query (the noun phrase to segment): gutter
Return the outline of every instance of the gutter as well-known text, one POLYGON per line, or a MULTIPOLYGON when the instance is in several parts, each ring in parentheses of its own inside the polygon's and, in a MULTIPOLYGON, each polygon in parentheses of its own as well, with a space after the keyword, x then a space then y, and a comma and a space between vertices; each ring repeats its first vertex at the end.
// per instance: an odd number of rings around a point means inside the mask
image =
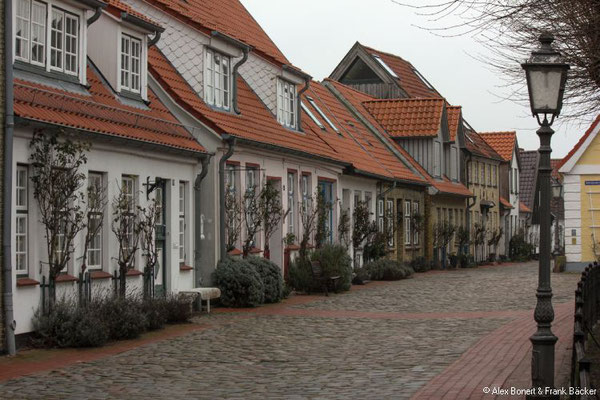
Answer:
POLYGON ((248 46, 246 46, 242 49, 243 55, 242 59, 235 64, 232 71, 233 75, 233 83, 232 87, 233 107, 235 113, 239 115, 241 112, 238 106, 238 86, 237 82, 238 72, 239 67, 247 61, 249 52, 250 50, 248 46))
POLYGON ((219 228, 220 242, 220 260, 224 260, 227 256, 225 224, 225 212, 226 214, 225 205, 225 162, 233 155, 236 142, 236 138, 228 134, 223 134, 223 139, 228 147, 227 152, 223 154, 219 161, 219 214, 220 224, 219 228))
POLYGON ((91 1, 87 4, 89 5, 94 8, 95 8, 95 12, 91 17, 87 19, 87 26, 89 26, 99 19, 98 18, 102 15, 101 14, 103 9, 108 5, 102 2, 91 1))
POLYGON ((162 27, 147 21, 141 18, 131 14, 127 12, 121 11, 121 19, 126 22, 128 22, 134 25, 146 30, 150 32, 164 32, 165 29, 162 27))
POLYGON ((200 173, 197 176, 194 183, 194 231, 194 246, 194 257, 195 287, 201 287, 202 282, 201 271, 201 251, 200 253, 201 242, 204 238, 203 219, 201 204, 201 184, 208 173, 208 167, 212 154, 207 155, 207 156, 200 158, 202 169, 200 173))
POLYGON ((296 112, 297 118, 298 130, 302 132, 303 132, 302 127, 301 120, 302 112, 302 108, 301 104, 302 100, 302 96, 309 88, 311 79, 309 78, 305 80, 305 86, 298 93, 297 110, 297 114, 296 112))
POLYGON ((2 267, 3 279, 3 300, 6 347, 7 353, 12 356, 16 354, 15 335, 16 322, 14 319, 12 286, 13 288, 12 273, 12 250, 11 246, 12 236, 12 206, 13 142, 14 120, 13 69, 13 42, 12 37, 13 25, 12 12, 13 0, 5 0, 4 5, 4 26, 5 58, 4 62, 5 68, 5 116, 3 182, 3 218, 2 235, 3 257, 2 267))

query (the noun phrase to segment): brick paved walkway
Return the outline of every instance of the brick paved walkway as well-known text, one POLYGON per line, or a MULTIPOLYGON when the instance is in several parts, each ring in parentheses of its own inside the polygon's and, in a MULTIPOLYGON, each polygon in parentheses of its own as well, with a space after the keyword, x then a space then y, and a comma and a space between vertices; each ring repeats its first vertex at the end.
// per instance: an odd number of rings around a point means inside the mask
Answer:
MULTIPOLYGON (((184 335, 153 342, 118 354, 116 350, 103 357, 101 352, 78 363, 59 352, 56 359, 67 358, 46 370, 32 366, 32 374, 1 382, 4 368, 10 369, 20 361, 19 371, 26 372, 27 356, 8 361, 0 359, 0 398, 21 399, 277 399, 461 399, 484 398, 483 386, 527 387, 529 383, 530 335, 536 330, 532 319, 538 268, 533 264, 525 264, 420 274, 413 279, 387 283, 373 283, 342 295, 322 296, 295 296, 284 303, 250 310, 223 310, 195 319, 200 328, 184 335)), ((552 275, 556 306, 557 368, 564 379, 572 328, 573 292, 579 276, 572 274, 552 275)))

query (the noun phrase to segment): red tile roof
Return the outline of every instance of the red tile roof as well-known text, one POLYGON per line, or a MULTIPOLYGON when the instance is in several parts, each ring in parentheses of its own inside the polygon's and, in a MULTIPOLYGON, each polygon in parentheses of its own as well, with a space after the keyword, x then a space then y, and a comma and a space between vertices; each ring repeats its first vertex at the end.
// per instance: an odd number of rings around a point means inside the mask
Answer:
POLYGON ((108 4, 107 11, 116 17, 120 19, 121 17, 120 12, 125 12, 157 27, 162 29, 162 26, 145 15, 135 10, 128 5, 119 0, 102 0, 108 4))
MULTIPOLYGON (((297 132, 283 127, 242 78, 238 78, 238 104, 241 114, 218 111, 208 106, 187 83, 159 50, 151 48, 149 52, 149 68, 152 74, 180 105, 220 134, 228 134, 244 139, 298 151, 312 156, 316 155, 347 166, 352 165, 357 170, 391 179, 399 179, 422 183, 425 182, 399 162, 381 143, 376 142, 370 134, 326 88, 315 81, 303 97, 310 96, 340 131, 341 137, 313 110, 313 112, 327 129, 322 131, 304 112, 302 116, 303 132, 297 132)), ((306 107, 313 107, 305 100, 306 107)))
POLYGON ((600 114, 599 114, 583 136, 580 139, 566 156, 562 160, 558 165, 556 169, 559 169, 574 155, 585 142, 600 122, 600 114))
MULTIPOLYGON (((386 177, 415 182, 425 183, 424 179, 416 175, 405 165, 370 131, 358 120, 354 117, 346 107, 338 101, 331 91, 321 84, 313 81, 304 96, 311 96, 320 108, 340 131, 341 137, 325 121, 321 121, 327 129, 327 133, 322 133, 322 136, 327 142, 345 160, 352 163, 356 169, 386 177)), ((303 113, 302 122, 304 130, 310 129, 317 132, 323 131, 313 122, 309 116, 303 113)), ((316 111, 312 110, 316 117, 320 119, 316 111)), ((305 101, 308 108, 313 107, 305 101)))
POLYGON ((14 79, 14 99, 15 115, 21 118, 89 131, 111 136, 115 136, 197 152, 205 152, 205 150, 165 107, 149 88, 148 92, 149 104, 148 109, 144 109, 125 105, 119 101, 90 66, 87 70, 89 89, 89 95, 75 93, 20 79, 14 79))
POLYGON ((523 202, 520 202, 520 204, 519 211, 522 212, 526 213, 530 213, 532 212, 530 208, 526 206, 523 202))
POLYGON ((145 0, 149 3, 167 12, 188 24, 208 34, 215 30, 226 34, 253 47, 255 51, 280 64, 290 64, 287 59, 239 0, 145 0))
POLYGON ((453 182, 446 177, 441 180, 434 179, 404 148, 397 143, 374 117, 369 113, 364 104, 374 99, 371 96, 338 82, 327 78, 326 82, 332 85, 366 120, 386 138, 388 143, 420 174, 425 178, 428 183, 444 194, 454 195, 466 197, 474 196, 473 194, 466 186, 461 183, 453 182))
POLYGON ((479 132, 479 135, 484 139, 486 143, 490 146, 501 156, 504 161, 511 161, 513 152, 515 148, 516 144, 516 131, 507 131, 505 132, 479 132))
POLYGON ((473 154, 478 156, 502 161, 503 159, 478 133, 470 130, 465 131, 465 143, 467 150, 473 154))
POLYGON ((448 126, 450 137, 450 141, 455 141, 458 131, 461 120, 461 114, 462 106, 454 106, 446 105, 447 114, 448 126))
POLYGON ((514 208, 508 200, 501 196, 499 197, 500 203, 501 205, 508 209, 512 209, 514 208))
POLYGON ((443 112, 445 107, 445 101, 440 98, 431 98, 427 99, 403 99, 373 100, 365 101, 364 106, 392 137, 423 137, 436 136, 440 130, 443 112))
POLYGON ((367 52, 379 56, 394 72, 398 77, 398 83, 410 97, 421 97, 425 98, 436 97, 442 97, 434 90, 430 89, 427 85, 419 76, 411 63, 395 55, 377 50, 366 46, 362 46, 367 52))

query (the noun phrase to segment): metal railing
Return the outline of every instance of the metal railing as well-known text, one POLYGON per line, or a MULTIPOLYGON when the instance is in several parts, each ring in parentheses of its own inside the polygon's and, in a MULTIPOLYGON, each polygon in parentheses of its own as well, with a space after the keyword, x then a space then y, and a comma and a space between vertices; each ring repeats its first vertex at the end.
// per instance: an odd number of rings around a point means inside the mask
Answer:
MULTIPOLYGON (((588 337, 591 337, 597 346, 600 346, 593 335, 593 329, 600 316, 600 265, 596 262, 589 264, 582 273, 581 278, 577 285, 577 289, 575 292, 575 309, 573 343, 571 369, 571 386, 582 389, 592 389, 590 378, 590 368, 591 364, 589 359, 586 355, 586 348, 588 337)), ((570 398, 585 400, 597 397, 584 394, 574 394, 570 398)))

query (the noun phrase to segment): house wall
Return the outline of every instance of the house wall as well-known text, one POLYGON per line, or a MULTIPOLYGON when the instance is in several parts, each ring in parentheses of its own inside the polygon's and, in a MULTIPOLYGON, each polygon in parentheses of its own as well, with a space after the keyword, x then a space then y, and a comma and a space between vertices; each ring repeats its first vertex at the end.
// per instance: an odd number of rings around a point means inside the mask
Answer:
MULTIPOLYGON (((166 191, 166 216, 167 234, 165 247, 166 261, 166 289, 175 293, 194 286, 194 271, 186 271, 180 270, 178 247, 179 243, 178 204, 178 184, 181 180, 186 183, 186 193, 185 218, 186 222, 185 245, 186 250, 185 265, 193 265, 194 221, 192 217, 194 200, 193 183, 198 169, 198 160, 175 155, 171 156, 153 151, 142 150, 137 147, 93 142, 91 150, 87 153, 88 161, 82 168, 82 172, 96 171, 104 173, 104 182, 107 186, 108 205, 104 215, 103 238, 102 271, 112 273, 118 268, 116 262, 118 243, 110 228, 111 201, 117 193, 122 175, 127 174, 136 176, 139 206, 145 207, 148 203, 145 184, 149 179, 152 183, 157 176, 167 180, 166 191)), ((43 276, 47 276, 47 253, 43 229, 39 222, 39 214, 37 202, 33 197, 31 183, 29 183, 28 206, 28 277, 40 282, 43 276)), ((13 289, 15 300, 15 314, 17 318, 16 334, 32 331, 31 318, 40 304, 41 289, 39 285, 21 286, 16 278, 22 278, 13 271, 14 284, 13 289)), ((20 127, 15 130, 14 157, 15 175, 17 165, 29 163, 29 144, 32 133, 31 128, 20 127)), ((74 255, 67 268, 67 273, 74 276, 79 276, 84 237, 82 232, 74 240, 74 255)), ((57 296, 67 295, 72 296, 76 294, 77 283, 57 283, 57 296)), ((109 292, 112 284, 110 279, 93 280, 94 293, 109 292)), ((142 283, 142 276, 127 277, 128 291, 140 290, 142 283)), ((135 263, 137 270, 143 269, 144 259, 139 251, 135 263)), ((15 245, 14 233, 15 228, 13 223, 13 249, 15 245)), ((13 202, 17 192, 13 187, 13 202)), ((13 253, 13 264, 16 259, 13 253)))
MULTIPOLYGON (((434 248, 433 234, 435 225, 445 222, 457 226, 465 226, 466 222, 466 216, 465 212, 466 206, 466 200, 462 197, 442 195, 432 196, 431 209, 430 214, 428 219, 430 227, 431 236, 431 244, 429 245, 432 250, 432 259, 437 260, 441 259, 440 249, 434 248), (457 221, 457 217, 458 215, 458 224, 457 221)), ((447 251, 447 255, 458 252, 458 245, 454 239, 449 245, 447 251)))
MULTIPOLYGON (((5 72, 6 66, 4 60, 5 39, 4 36, 4 25, 0 30, 0 58, 2 61, 0 67, 0 165, 4 165, 4 156, 5 108, 5 72)), ((5 352, 5 338, 4 333, 5 325, 4 316, 3 275, 3 249, 0 247, 0 353, 5 352)), ((6 2, 0 5, 0 21, 4 21, 4 10, 6 2)), ((3 193, 4 184, 3 177, 0 177, 0 193, 3 193)), ((3 226, 3 212, 0 212, 0 226, 3 226)), ((4 205, 0 197, 0 210, 2 210, 4 205)), ((3 239, 1 229, 0 232, 0 243, 3 239)))

